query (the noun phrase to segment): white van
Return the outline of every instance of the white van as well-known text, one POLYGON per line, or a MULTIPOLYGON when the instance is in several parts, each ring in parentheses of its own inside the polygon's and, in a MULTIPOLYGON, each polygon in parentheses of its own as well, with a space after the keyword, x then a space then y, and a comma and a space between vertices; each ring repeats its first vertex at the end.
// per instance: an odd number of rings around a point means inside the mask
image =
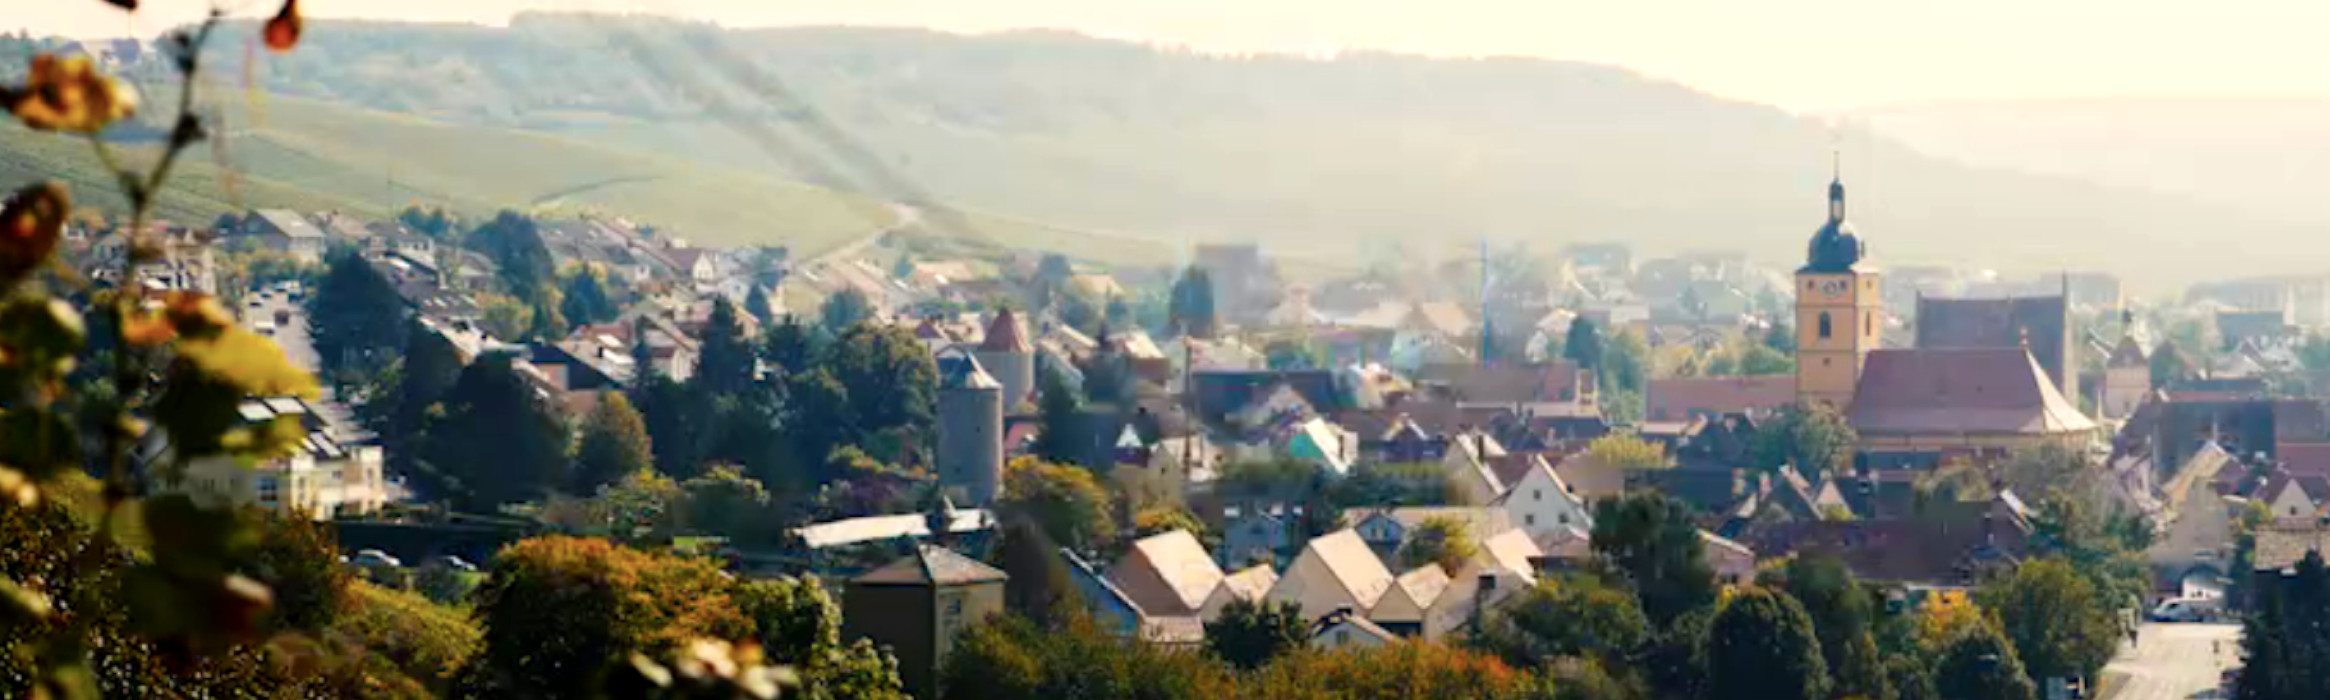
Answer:
POLYGON ((2162 602, 2152 609, 2149 616, 2155 622, 2196 622, 2214 619, 2223 613, 2223 600, 2218 598, 2172 598, 2162 602))

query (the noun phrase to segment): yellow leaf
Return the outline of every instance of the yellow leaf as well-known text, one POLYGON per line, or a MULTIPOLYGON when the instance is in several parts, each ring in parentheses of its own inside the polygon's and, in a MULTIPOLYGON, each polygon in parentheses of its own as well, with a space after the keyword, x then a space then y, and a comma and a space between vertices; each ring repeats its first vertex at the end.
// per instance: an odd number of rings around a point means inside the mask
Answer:
POLYGON ((279 12, 267 22, 264 28, 264 40, 269 49, 275 52, 287 52, 295 46, 303 32, 303 20, 297 8, 297 0, 285 0, 279 12))
POLYGON ((228 326, 205 338, 182 338, 177 347, 178 356, 188 359, 207 374, 234 385, 247 396, 316 398, 319 394, 318 385, 312 376, 290 363, 278 346, 265 338, 238 327, 228 326))
POLYGON ((0 281, 18 280, 47 260, 61 238, 65 218, 71 207, 69 195, 64 185, 53 181, 28 186, 13 194, 0 209, 0 281))
POLYGON ((34 55, 27 84, 21 89, 6 92, 9 109, 28 126, 36 130, 94 133, 134 113, 137 105, 136 93, 128 84, 99 73, 85 56, 61 57, 49 54, 34 55))

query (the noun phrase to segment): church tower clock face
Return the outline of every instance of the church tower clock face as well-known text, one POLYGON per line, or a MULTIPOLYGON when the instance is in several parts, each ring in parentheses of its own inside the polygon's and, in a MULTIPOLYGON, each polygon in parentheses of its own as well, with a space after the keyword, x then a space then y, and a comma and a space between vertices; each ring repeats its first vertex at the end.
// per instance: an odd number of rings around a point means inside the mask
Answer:
POLYGON ((1819 292, 1825 296, 1839 296, 1850 289, 1850 283, 1846 280, 1833 278, 1820 281, 1818 285, 1819 292))

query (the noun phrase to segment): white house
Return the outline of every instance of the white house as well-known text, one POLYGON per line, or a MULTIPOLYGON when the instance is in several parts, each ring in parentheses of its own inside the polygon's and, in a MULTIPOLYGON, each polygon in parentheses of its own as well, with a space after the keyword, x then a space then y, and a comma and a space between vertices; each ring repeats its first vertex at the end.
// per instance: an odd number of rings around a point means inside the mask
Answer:
POLYGON ((1271 602, 1297 604, 1306 615, 1347 608, 1363 614, 1372 608, 1394 582, 1393 576, 1355 531, 1344 529, 1311 540, 1264 597, 1271 602))
MULTIPOLYGON (((186 493, 208 506, 246 505, 304 514, 316 520, 377 513, 388 500, 388 488, 382 472, 382 452, 379 446, 343 443, 307 403, 294 397, 245 400, 237 409, 244 424, 255 425, 280 419, 297 420, 306 434, 292 454, 248 464, 234 456, 214 455, 191 459, 177 479, 157 485, 161 488, 186 493)), ((159 465, 175 458, 166 434, 158 435, 140 450, 142 461, 159 465)))
POLYGON ((1511 522, 1539 541, 1572 527, 1591 529, 1591 509, 1584 499, 1573 492, 1549 464, 1541 456, 1531 455, 1527 470, 1491 504, 1509 514, 1511 522))
POLYGON ((1422 634, 1425 622, 1431 610, 1451 583, 1450 576, 1437 564, 1427 564, 1399 576, 1369 615, 1371 621, 1402 636, 1416 636, 1422 634))
POLYGON ((1449 576, 1449 582, 1432 605, 1424 622, 1422 634, 1427 639, 1440 639, 1450 634, 1469 629, 1479 610, 1502 602, 1509 597, 1536 584, 1538 580, 1534 562, 1544 555, 1524 530, 1511 529, 1485 539, 1471 562, 1449 576))
POLYGON ((1222 571, 1194 535, 1185 530, 1177 529, 1135 541, 1127 552, 1107 573, 1109 580, 1152 615, 1195 615, 1226 578, 1222 571))
POLYGON ((2324 496, 2330 496, 2322 479, 2292 476, 2285 473, 2278 474, 2259 491, 2259 499, 2267 504, 2272 520, 2297 522, 2308 521, 2320 516, 2324 496))

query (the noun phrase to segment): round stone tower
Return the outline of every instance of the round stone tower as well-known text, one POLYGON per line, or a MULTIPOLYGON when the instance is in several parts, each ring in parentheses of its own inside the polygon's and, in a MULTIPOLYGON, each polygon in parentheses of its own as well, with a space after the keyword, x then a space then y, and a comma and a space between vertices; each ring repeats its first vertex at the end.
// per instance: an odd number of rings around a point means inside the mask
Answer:
POLYGON ((979 359, 973 353, 954 351, 938 357, 939 385, 937 393, 938 425, 938 451, 935 459, 941 489, 959 493, 966 503, 982 507, 991 504, 999 492, 1004 467, 1002 437, 1004 409, 1003 385, 983 370, 979 359))
POLYGON ((1023 403, 1032 403, 1035 386, 1035 372, 1034 353, 1025 328, 1016 314, 1007 308, 999 311, 986 330, 983 341, 975 352, 979 366, 1001 385, 1004 410, 1008 413, 1020 411, 1023 403))

